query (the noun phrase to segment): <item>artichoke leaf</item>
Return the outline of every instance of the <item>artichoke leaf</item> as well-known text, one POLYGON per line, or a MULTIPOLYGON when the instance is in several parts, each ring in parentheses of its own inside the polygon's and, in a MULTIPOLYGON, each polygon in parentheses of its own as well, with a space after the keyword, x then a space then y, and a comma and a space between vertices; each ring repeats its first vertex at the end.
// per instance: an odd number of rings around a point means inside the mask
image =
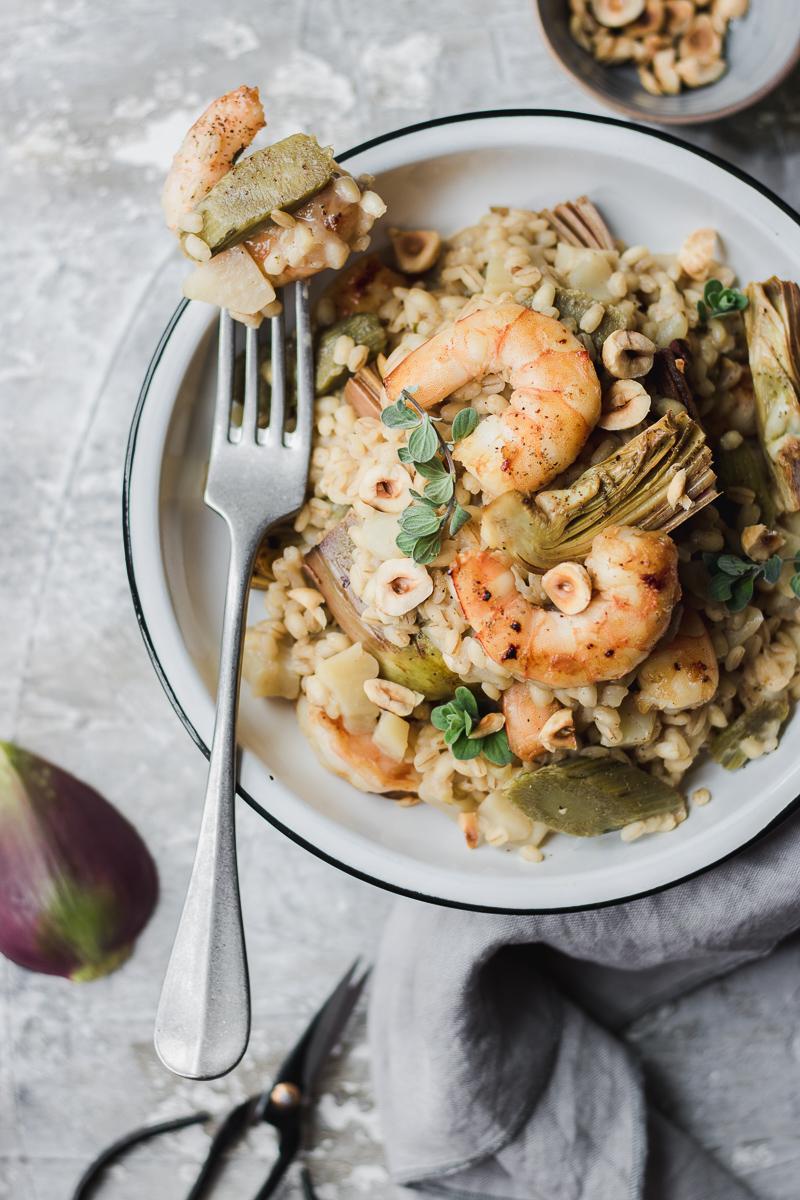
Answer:
POLYGON ((761 283, 750 283, 745 291, 749 301, 744 317, 755 400, 758 435, 777 490, 780 507, 786 512, 800 511, 800 291, 796 283, 773 278, 761 283))
POLYGON ((578 837, 591 837, 622 828, 635 821, 673 814, 680 820, 685 816, 685 802, 679 793, 668 784, 645 771, 610 757, 579 757, 518 774, 506 790, 506 797, 532 820, 544 823, 552 830, 578 837))
POLYGON ((710 746, 710 753, 714 760, 728 770, 738 770, 754 757, 748 754, 743 744, 747 739, 756 738, 766 742, 777 741, 781 728, 789 714, 789 702, 782 697, 764 701, 752 709, 743 713, 715 737, 710 746))
POLYGON ((533 500, 513 491, 502 494, 487 506, 480 533, 490 548, 505 550, 537 570, 547 570, 564 561, 581 561, 588 555, 595 536, 613 523, 669 532, 717 497, 711 452, 701 428, 686 413, 668 413, 605 460, 589 468, 569 488, 539 493, 533 500), (673 507, 667 499, 668 485, 679 469, 687 470, 685 493, 693 502, 689 508, 673 507))

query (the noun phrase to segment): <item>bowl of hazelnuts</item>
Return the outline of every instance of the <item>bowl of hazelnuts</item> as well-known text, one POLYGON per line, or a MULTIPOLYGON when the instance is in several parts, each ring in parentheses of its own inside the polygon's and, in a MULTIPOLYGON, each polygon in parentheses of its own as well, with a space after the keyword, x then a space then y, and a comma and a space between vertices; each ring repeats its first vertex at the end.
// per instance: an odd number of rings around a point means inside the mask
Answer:
POLYGON ((562 68, 599 101, 633 118, 664 124, 687 124, 722 119, 757 102, 783 81, 800 60, 800 5, 777 3, 772 0, 534 0, 544 40, 562 68))

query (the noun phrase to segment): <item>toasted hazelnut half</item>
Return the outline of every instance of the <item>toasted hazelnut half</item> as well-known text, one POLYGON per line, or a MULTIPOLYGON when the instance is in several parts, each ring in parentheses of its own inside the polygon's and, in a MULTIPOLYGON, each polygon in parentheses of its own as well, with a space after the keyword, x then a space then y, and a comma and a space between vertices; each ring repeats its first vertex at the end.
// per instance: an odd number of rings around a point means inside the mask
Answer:
POLYGON ((663 25, 665 13, 663 0, 646 0, 645 8, 639 18, 625 30, 626 34, 633 38, 642 38, 659 33, 663 25))
POLYGON ((389 616, 399 616, 411 611, 431 595, 434 583, 424 565, 418 564, 407 558, 389 559, 380 564, 374 575, 375 595, 374 605, 389 616))
POLYGON ((392 242, 395 258, 399 269, 410 274, 420 274, 429 270, 435 263, 441 251, 441 238, 438 232, 431 230, 406 230, 392 229, 388 232, 392 242))
POLYGON ((725 72, 727 68, 726 62, 721 58, 715 59, 704 63, 698 58, 693 57, 685 59, 679 59, 676 68, 684 84, 689 87, 699 87, 708 85, 717 81, 725 72))
POLYGON ((675 68, 676 56, 673 48, 657 51, 653 58, 652 65, 653 72, 663 94, 672 95, 678 95, 681 89, 681 80, 675 68))
POLYGON ((637 70, 639 80, 642 86, 648 93, 659 97, 662 93, 661 88, 653 72, 647 67, 640 65, 637 70))
POLYGON ((592 11, 597 21, 609 28, 619 28, 640 17, 645 10, 645 0, 591 0, 592 11))
POLYGON ((651 407, 651 397, 644 387, 635 379, 620 379, 615 381, 603 398, 603 409, 598 424, 600 428, 611 431, 631 428, 637 425, 645 418, 651 407))
POLYGON ((506 717, 500 712, 493 712, 485 715, 471 731, 468 735, 468 739, 480 739, 500 731, 505 725, 506 717))
POLYGON ((572 615, 582 612, 588 605, 591 599, 592 589, 591 577, 585 567, 575 562, 564 562, 546 572, 542 578, 542 586, 546 594, 552 602, 562 613, 572 615))
POLYGON ((780 550, 785 543, 785 539, 779 532, 768 529, 764 524, 745 526, 741 534, 741 541, 743 552, 755 561, 765 561, 780 550))
POLYGON ((742 17, 748 12, 749 0, 713 0, 711 11, 711 18, 717 32, 721 34, 725 33, 728 22, 742 17))
POLYGON ((638 332, 627 330, 616 330, 609 335, 603 344, 602 355, 603 362, 608 371, 617 379, 629 379, 638 378, 648 374, 652 367, 657 347, 650 339, 638 332))
POLYGON ((464 834, 466 844, 469 849, 475 849, 479 845, 480 837, 478 819, 478 814, 474 812, 467 813, 462 811, 458 816, 458 824, 464 834))
POLYGON ((401 717, 408 717, 424 698, 422 694, 414 691, 400 684, 379 678, 372 678, 364 681, 363 689, 368 699, 379 708, 401 717))
POLYGON ((368 469, 362 477, 358 487, 359 498, 371 507, 385 513, 399 513, 408 505, 410 497, 410 480, 407 472, 399 463, 388 467, 376 466, 368 469))
POLYGON ((704 62, 719 58, 722 48, 722 39, 714 27, 711 17, 707 14, 701 14, 696 17, 687 31, 680 40, 678 48, 680 59, 689 59, 696 58, 704 62))
POLYGON ((689 234, 682 244, 677 256, 678 264, 685 273, 693 279, 702 280, 707 278, 714 259, 717 246, 717 235, 715 230, 711 228, 701 228, 689 234))
POLYGON ((545 749, 552 752, 565 749, 577 749, 573 712, 567 708, 563 708, 551 716, 541 729, 539 736, 541 742, 545 749))
POLYGON ((695 14, 695 8, 692 0, 665 0, 666 32, 673 36, 679 36, 687 31, 690 27, 695 14))

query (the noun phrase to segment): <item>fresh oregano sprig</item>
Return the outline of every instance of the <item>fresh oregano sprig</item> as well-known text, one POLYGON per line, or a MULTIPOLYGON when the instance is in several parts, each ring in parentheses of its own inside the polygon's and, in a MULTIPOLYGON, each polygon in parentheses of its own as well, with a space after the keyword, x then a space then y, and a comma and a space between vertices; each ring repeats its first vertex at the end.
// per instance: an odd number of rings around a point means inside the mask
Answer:
POLYGON ((709 279, 705 285, 702 300, 698 301, 697 307, 700 319, 703 323, 712 318, 722 318, 747 308, 749 304, 749 298, 738 289, 733 287, 724 287, 721 281, 717 279, 709 279))
POLYGON ((478 706, 474 694, 466 687, 458 686, 452 700, 433 709, 431 713, 431 723, 444 733, 444 740, 456 758, 462 760, 471 759, 481 754, 495 765, 504 766, 514 761, 514 756, 510 749, 505 729, 480 737, 469 737, 480 718, 478 706))
POLYGON ((703 553, 703 560, 710 577, 709 593, 712 599, 723 602, 731 613, 740 612, 748 605, 754 594, 755 583, 762 578, 769 584, 777 583, 786 562, 791 562, 796 570, 789 582, 794 595, 800 598, 800 551, 791 558, 785 559, 776 554, 762 562, 728 553, 703 553))
POLYGON ((470 408, 459 411, 452 425, 452 442, 445 441, 435 428, 434 421, 415 401, 410 390, 404 390, 397 401, 383 410, 381 420, 387 427, 411 430, 407 444, 398 449, 400 462, 413 467, 426 481, 423 493, 411 489, 412 502, 399 517, 400 531, 395 542, 403 554, 422 564, 434 561, 441 551, 443 531, 447 528, 451 537, 470 519, 470 514, 455 499, 455 468, 451 453, 454 444, 474 431, 478 421, 477 414, 470 408))

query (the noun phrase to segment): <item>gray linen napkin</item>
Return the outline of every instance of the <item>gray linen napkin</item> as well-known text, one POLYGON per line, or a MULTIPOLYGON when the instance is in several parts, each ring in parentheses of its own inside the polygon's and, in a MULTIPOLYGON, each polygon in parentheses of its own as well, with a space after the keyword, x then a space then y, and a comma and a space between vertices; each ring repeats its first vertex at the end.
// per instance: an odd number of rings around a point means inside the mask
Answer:
POLYGON ((392 1178, 429 1194, 469 1200, 743 1200, 754 1195, 649 1104, 634 1054, 614 1033, 649 1008, 769 952, 779 940, 800 927, 800 815, 795 815, 750 849, 700 877, 652 897, 596 911, 532 917, 481 915, 405 901, 398 902, 387 924, 372 989, 370 1024, 375 1084, 392 1178))

